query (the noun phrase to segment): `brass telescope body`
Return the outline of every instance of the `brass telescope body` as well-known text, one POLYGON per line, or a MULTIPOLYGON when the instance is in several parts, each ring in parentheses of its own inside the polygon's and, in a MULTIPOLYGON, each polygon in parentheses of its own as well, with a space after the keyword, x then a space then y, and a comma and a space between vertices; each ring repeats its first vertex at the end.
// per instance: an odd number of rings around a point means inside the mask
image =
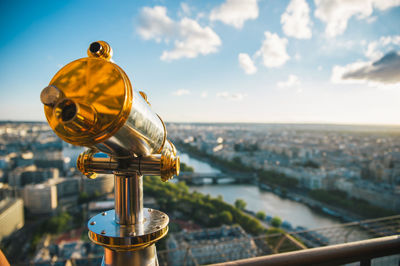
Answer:
POLYGON ((105 250, 102 265, 158 265, 155 243, 167 234, 169 218, 166 214, 156 210, 143 208, 143 175, 159 175, 164 182, 179 174, 179 162, 174 145, 168 139, 165 125, 161 118, 152 111, 146 93, 133 90, 129 78, 121 68, 111 61, 112 48, 105 41, 98 41, 91 44, 87 51, 88 57, 76 60, 63 67, 53 78, 41 94, 41 99, 49 125, 60 138, 69 143, 90 148, 78 156, 77 167, 87 178, 95 179, 98 173, 114 174, 115 209, 94 216, 88 221, 89 238, 95 243, 103 246, 105 250))

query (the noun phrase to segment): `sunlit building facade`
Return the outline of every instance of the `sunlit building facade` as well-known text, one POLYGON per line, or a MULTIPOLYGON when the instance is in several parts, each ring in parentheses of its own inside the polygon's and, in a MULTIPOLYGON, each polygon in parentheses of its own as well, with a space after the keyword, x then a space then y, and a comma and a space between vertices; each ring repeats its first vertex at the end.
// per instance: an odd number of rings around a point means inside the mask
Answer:
POLYGON ((23 203, 22 199, 8 198, 0 201, 0 240, 18 230, 24 226, 24 216, 23 203))
POLYGON ((26 207, 31 213, 36 214, 41 214, 50 213, 56 209, 58 204, 57 197, 57 189, 56 185, 49 183, 45 183, 41 184, 33 185, 28 185, 24 187, 23 192, 23 197, 24 203, 26 207))

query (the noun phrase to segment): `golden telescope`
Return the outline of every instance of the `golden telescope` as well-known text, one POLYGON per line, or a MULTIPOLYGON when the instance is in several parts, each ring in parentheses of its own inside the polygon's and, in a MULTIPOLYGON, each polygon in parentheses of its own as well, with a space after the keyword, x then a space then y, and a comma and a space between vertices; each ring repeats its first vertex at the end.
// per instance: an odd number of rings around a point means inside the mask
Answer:
POLYGON ((145 93, 133 90, 130 80, 123 70, 111 60, 112 50, 108 43, 101 41, 91 43, 87 51, 88 57, 76 60, 63 67, 43 90, 40 96, 49 125, 60 138, 69 143, 90 148, 78 156, 77 167, 82 173, 92 179, 99 173, 112 173, 115 177, 115 209, 94 216, 88 221, 89 237, 94 243, 104 246, 103 265, 158 265, 155 243, 167 234, 169 218, 166 214, 154 209, 143 208, 143 192, 142 175, 159 175, 164 182, 179 174, 179 162, 174 145, 168 139, 165 125, 161 117, 152 111, 145 93))

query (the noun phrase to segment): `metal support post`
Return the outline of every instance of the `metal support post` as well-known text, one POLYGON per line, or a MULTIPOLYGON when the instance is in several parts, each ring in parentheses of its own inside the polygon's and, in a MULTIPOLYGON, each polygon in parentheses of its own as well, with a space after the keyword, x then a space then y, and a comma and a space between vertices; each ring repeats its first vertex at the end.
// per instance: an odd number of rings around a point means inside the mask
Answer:
POLYGON ((141 225, 143 221, 143 177, 137 174, 133 175, 115 174, 115 184, 114 188, 115 192, 115 219, 117 224, 124 225, 141 225))
POLYGON ((168 225, 169 219, 167 215, 157 210, 143 208, 143 189, 142 176, 138 174, 129 174, 117 173, 115 176, 115 210, 111 210, 97 215, 89 220, 89 238, 95 243, 103 246, 105 250, 102 265, 110 266, 119 265, 158 265, 155 242, 165 236, 168 231, 168 225))

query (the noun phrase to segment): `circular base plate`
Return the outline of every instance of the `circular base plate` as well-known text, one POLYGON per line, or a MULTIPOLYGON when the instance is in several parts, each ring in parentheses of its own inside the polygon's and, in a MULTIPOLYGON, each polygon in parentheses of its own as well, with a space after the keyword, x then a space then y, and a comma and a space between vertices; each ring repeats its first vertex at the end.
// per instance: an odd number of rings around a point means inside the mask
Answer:
POLYGON ((168 230, 169 217, 164 213, 155 209, 143 208, 143 214, 144 220, 142 224, 128 225, 121 225, 115 222, 115 211, 113 210, 106 211, 91 218, 88 223, 89 235, 90 239, 97 244, 116 249, 133 249, 148 245, 160 239, 166 235, 168 230))

